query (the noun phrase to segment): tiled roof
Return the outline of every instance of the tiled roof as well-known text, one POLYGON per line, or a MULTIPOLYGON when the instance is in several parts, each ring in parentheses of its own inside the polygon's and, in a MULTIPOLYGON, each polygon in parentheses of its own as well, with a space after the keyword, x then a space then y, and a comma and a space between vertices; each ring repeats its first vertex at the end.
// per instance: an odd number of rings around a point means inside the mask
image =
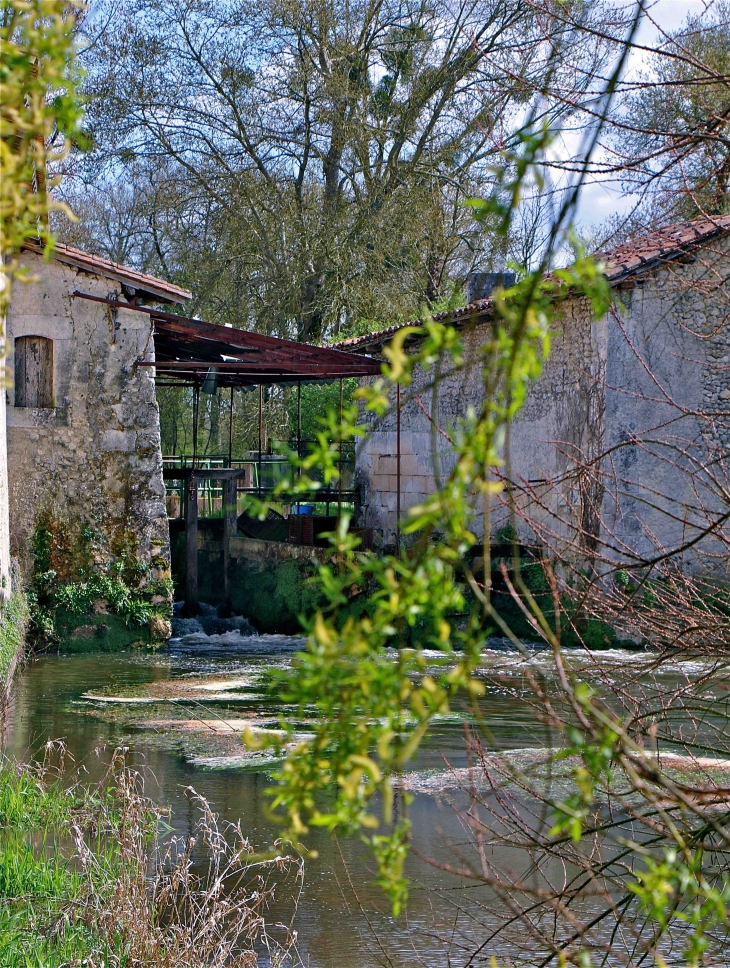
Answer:
MULTIPOLYGON (((386 329, 341 341, 333 345, 338 349, 359 352, 386 342, 395 332, 408 326, 421 326, 425 320, 419 319, 394 325, 386 329)), ((490 298, 486 298, 457 309, 434 314, 432 318, 437 322, 451 321, 456 322, 491 315, 494 301, 490 298)))
MULTIPOLYGON (((120 282, 141 294, 168 303, 182 302, 192 298, 191 292, 173 284, 123 265, 118 264, 99 256, 94 255, 58 242, 53 251, 53 259, 84 271, 120 282)), ((24 244, 24 248, 39 254, 43 252, 43 245, 29 241, 24 244)))
POLYGON ((730 215, 711 218, 700 218, 667 226, 625 243, 604 253, 596 253, 596 258, 604 262, 607 279, 614 284, 658 268, 662 265, 688 254, 713 240, 730 232, 730 215))
MULTIPOLYGON (((622 244, 608 251, 595 254, 596 259, 604 263, 606 277, 613 286, 657 269, 662 265, 682 257, 715 239, 730 233, 730 215, 712 218, 701 218, 664 227, 622 244)), ((386 329, 345 340, 335 344, 337 348, 358 352, 377 348, 387 341, 395 332, 407 326, 418 326, 422 324, 422 319, 392 326, 386 329)), ((494 302, 490 299, 483 299, 457 310, 435 314, 433 319, 440 322, 484 318, 491 314, 494 302)))

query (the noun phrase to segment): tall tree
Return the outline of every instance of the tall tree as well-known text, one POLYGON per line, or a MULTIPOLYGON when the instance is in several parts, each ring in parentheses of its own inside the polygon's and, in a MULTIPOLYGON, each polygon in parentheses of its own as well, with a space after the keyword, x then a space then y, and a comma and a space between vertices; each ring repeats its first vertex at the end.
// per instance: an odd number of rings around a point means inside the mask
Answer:
POLYGON ((441 297, 448 277, 487 257, 489 246, 462 207, 464 198, 489 188, 492 164, 530 110, 548 124, 577 109, 611 49, 610 42, 593 40, 582 28, 609 15, 594 4, 562 4, 556 17, 549 0, 537 4, 508 0, 467 0, 433 5, 422 0, 252 0, 124 0, 87 56, 96 153, 93 164, 112 158, 104 177, 123 178, 129 164, 145 167, 154 186, 169 184, 168 201, 179 231, 174 247, 174 269, 201 293, 198 309, 220 319, 241 321, 271 332, 317 341, 368 318, 393 318, 441 297))
POLYGON ((49 223, 50 213, 60 207, 49 191, 58 181, 49 171, 49 166, 63 159, 74 140, 79 145, 83 139, 80 131, 81 105, 74 86, 78 79, 74 38, 74 5, 61 0, 0 0, 0 362, 4 357, 3 325, 14 278, 23 274, 16 258, 25 241, 39 236, 49 249, 54 245, 49 223))
POLYGON ((639 221, 665 221, 671 217, 726 214, 730 209, 730 4, 722 2, 699 14, 688 17, 682 29, 661 38, 644 71, 635 81, 629 83, 613 145, 613 156, 623 169, 626 188, 644 194, 644 217, 639 221))

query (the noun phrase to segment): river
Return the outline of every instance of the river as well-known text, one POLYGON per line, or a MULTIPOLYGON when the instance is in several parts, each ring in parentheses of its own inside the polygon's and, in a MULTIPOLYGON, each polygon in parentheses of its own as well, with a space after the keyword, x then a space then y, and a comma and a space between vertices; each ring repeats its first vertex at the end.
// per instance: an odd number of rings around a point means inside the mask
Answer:
MULTIPOLYGON (((147 795, 171 808, 171 825, 177 833, 192 834, 195 814, 186 790, 190 786, 206 797, 223 820, 238 821, 257 848, 267 848, 277 835, 265 812, 272 762, 246 752, 241 741, 241 723, 253 717, 263 727, 294 713, 274 702, 264 687, 272 670, 287 666, 300 640, 279 636, 251 636, 234 641, 152 651, 133 650, 114 654, 43 655, 19 670, 4 734, 5 752, 18 758, 41 757, 47 740, 62 739, 77 765, 87 769, 92 780, 103 775, 112 749, 129 746, 128 762, 144 774, 147 795)), ((459 891, 464 882, 421 858, 455 864, 469 847, 459 813, 467 798, 458 790, 459 770, 465 768, 464 726, 471 716, 465 706, 440 719, 406 780, 415 797, 411 809, 415 845, 407 866, 413 885, 405 914, 393 920, 386 901, 374 884, 373 860, 358 842, 313 831, 306 842, 320 854, 307 862, 295 920, 301 962, 314 968, 368 968, 424 964, 432 968, 462 963, 494 926, 491 892, 482 885, 459 891)), ((495 745, 519 758, 543 749, 547 740, 529 702, 530 688, 523 676, 528 664, 549 670, 549 659, 536 654, 529 659, 497 650, 485 652, 484 666, 487 694, 481 702, 495 745)), ((592 677, 611 677, 624 668, 638 681, 643 666, 655 662, 650 655, 615 650, 589 659, 592 677)), ((668 683, 690 682, 708 663, 700 661, 666 664, 661 673, 668 683)), ((288 883, 280 888, 270 918, 288 923, 297 886, 288 883)), ((306 721, 296 726, 306 732, 306 721)))

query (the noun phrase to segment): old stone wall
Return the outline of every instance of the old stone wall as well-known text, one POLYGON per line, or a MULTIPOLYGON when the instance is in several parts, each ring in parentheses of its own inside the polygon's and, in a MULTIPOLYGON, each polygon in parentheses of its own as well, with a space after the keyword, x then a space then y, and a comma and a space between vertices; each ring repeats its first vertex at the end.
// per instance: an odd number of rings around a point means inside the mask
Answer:
MULTIPOLYGON (((554 323, 550 354, 539 379, 530 386, 526 402, 515 419, 510 431, 509 462, 505 469, 518 512, 517 524, 521 537, 529 541, 536 540, 558 553, 581 557, 591 554, 600 528, 599 513, 603 497, 603 479, 592 471, 602 452, 605 429, 605 394, 607 343, 606 319, 593 320, 587 299, 573 298, 563 304, 554 323)), ((495 511, 495 523, 505 519, 506 508, 503 501, 495 511)))
MULTIPOLYGON (((478 327, 463 333, 466 365, 457 371, 427 371, 420 365, 414 369, 412 387, 402 389, 400 415, 401 465, 400 516, 405 517, 411 507, 422 503, 437 489, 438 484, 454 467, 453 450, 448 439, 458 418, 465 415, 469 406, 478 406, 482 397, 477 354, 479 346, 486 335, 486 329, 478 327)), ((362 421, 369 435, 358 443, 356 451, 356 483, 360 490, 359 525, 373 529, 376 547, 393 547, 396 534, 397 482, 397 432, 395 399, 393 395, 388 413, 382 418, 363 412, 362 421)))
MULTIPOLYGON (((662 560, 687 545, 678 560, 685 568, 726 578, 730 556, 730 471, 727 460, 730 435, 730 292, 727 285, 730 243, 724 242, 687 261, 671 263, 614 291, 614 304, 602 319, 593 319, 588 302, 575 298, 563 305, 554 328, 550 357, 510 430, 505 473, 516 508, 519 537, 589 564, 662 560)), ((482 389, 475 362, 439 384, 436 398, 431 391, 437 374, 417 371, 413 389, 405 392, 401 416, 401 507, 404 517, 409 507, 426 499, 452 465, 450 435, 457 418, 482 402, 482 389)), ((393 407, 383 421, 367 418, 370 435, 359 447, 356 468, 362 496, 362 524, 375 528, 382 546, 393 546, 396 519, 395 416, 393 407)), ((489 322, 465 334, 468 360, 490 336, 489 322)), ((508 519, 503 494, 491 506, 492 534, 508 519)), ((480 534, 479 508, 475 507, 475 531, 480 534)))
POLYGON ((609 337, 606 409, 606 456, 603 471, 607 484, 603 508, 605 546, 612 557, 624 560, 656 560, 659 566, 679 549, 686 568, 727 579, 730 533, 722 519, 730 510, 730 493, 727 457, 730 434, 728 414, 730 395, 730 300, 727 288, 728 243, 703 251, 693 262, 673 263, 648 276, 639 285, 618 291, 608 318, 609 337))
MULTIPOLYGON (((579 453, 596 449, 602 434, 602 405, 605 368, 605 321, 591 322, 588 308, 581 299, 568 302, 555 326, 551 352, 539 382, 533 385, 526 404, 511 428, 510 465, 503 470, 514 483, 517 501, 539 492, 546 510, 532 503, 532 513, 568 540, 569 525, 561 522, 550 510, 557 505, 570 509, 568 522, 579 512, 579 484, 573 471, 579 453)), ((484 401, 478 350, 491 336, 491 323, 483 323, 463 332, 466 366, 453 373, 426 372, 417 366, 412 387, 402 391, 401 420, 401 515, 405 516, 409 508, 426 500, 453 467, 453 449, 449 440, 459 419, 467 414, 469 406, 479 409, 484 401)), ((370 435, 358 447, 356 473, 361 492, 361 524, 373 528, 381 546, 392 546, 395 535, 396 511, 396 426, 395 405, 382 420, 364 415, 370 435)), ((492 510, 492 532, 507 522, 507 513, 503 499, 494 499, 492 510)), ((483 530, 483 508, 475 502, 473 526, 479 535, 483 530)))
POLYGON ((5 599, 10 597, 12 593, 12 583, 10 539, 8 464, 6 413, 6 400, 4 394, 0 394, 0 599, 5 599))
POLYGON ((159 417, 151 368, 137 366, 138 360, 153 361, 154 351, 150 321, 146 314, 114 309, 71 296, 76 289, 98 296, 122 299, 119 283, 28 253, 24 260, 37 282, 16 286, 7 323, 9 356, 8 363, 13 373, 15 340, 22 337, 42 337, 53 341, 52 407, 17 406, 14 387, 7 391, 7 420, 11 546, 26 575, 30 569, 35 535, 40 522, 52 532, 58 559, 74 569, 82 544, 85 558, 102 570, 121 557, 154 579, 169 574, 169 545, 160 445, 159 417))

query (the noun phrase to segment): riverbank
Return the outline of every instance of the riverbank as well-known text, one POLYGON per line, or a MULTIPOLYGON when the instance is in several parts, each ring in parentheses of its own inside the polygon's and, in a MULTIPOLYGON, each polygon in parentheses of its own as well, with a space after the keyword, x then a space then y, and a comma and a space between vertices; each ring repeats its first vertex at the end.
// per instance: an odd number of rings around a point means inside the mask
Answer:
POLYGON ((257 964, 256 952, 265 949, 276 956, 275 964, 286 963, 295 939, 289 930, 268 933, 266 915, 276 879, 299 872, 299 861, 249 864, 250 847, 239 828, 220 829, 217 818, 204 799, 191 792, 191 809, 197 814, 194 839, 166 838, 165 813, 145 797, 139 774, 128 768, 118 750, 106 777, 93 786, 68 777, 63 768, 64 748, 56 743, 47 750, 58 767, 18 765, 7 759, 0 764, 0 964, 5 968, 26 968, 30 964, 53 968, 71 965, 102 965, 113 968, 140 963, 152 968, 183 964, 196 968, 257 964), (205 856, 202 867, 192 861, 195 842, 204 845, 205 856), (236 884, 224 896, 219 889, 222 882, 236 884))
POLYGON ((24 653, 26 632, 29 618, 29 608, 26 596, 18 584, 17 590, 0 604, 0 710, 8 700, 16 667, 24 653))

